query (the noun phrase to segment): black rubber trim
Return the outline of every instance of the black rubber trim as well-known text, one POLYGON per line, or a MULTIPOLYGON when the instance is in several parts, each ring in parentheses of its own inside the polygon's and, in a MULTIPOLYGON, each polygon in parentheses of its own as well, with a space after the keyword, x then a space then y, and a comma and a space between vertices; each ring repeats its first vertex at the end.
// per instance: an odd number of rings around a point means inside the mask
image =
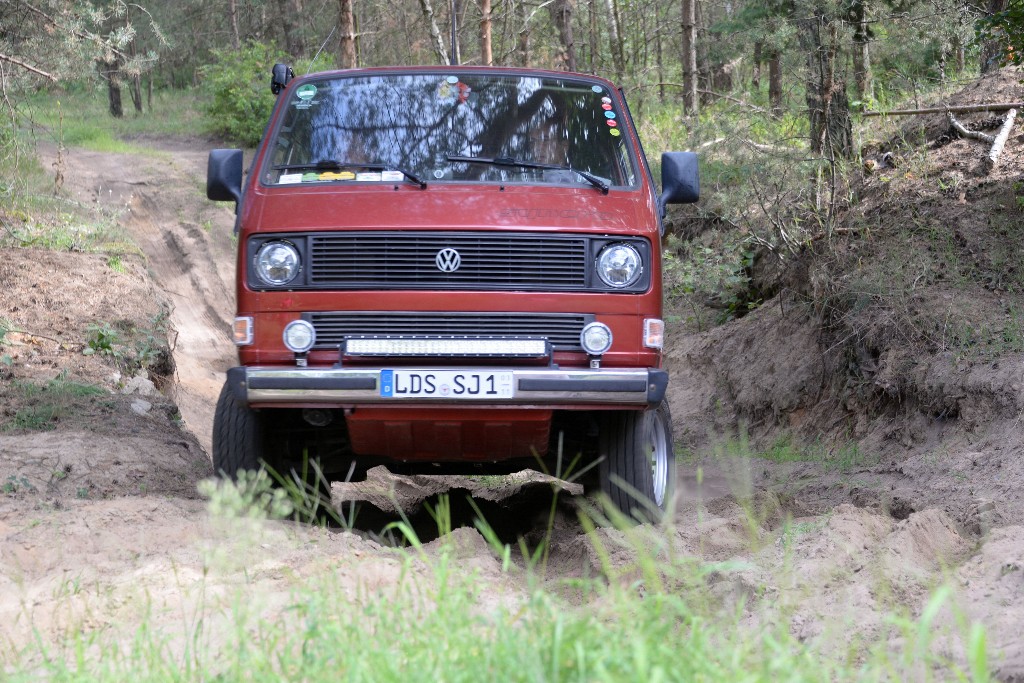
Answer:
POLYGON ((248 383, 250 388, 254 390, 372 390, 377 388, 377 379, 373 377, 323 377, 319 378, 311 377, 252 377, 248 383))
POLYGON ((546 379, 533 379, 523 378, 518 381, 518 390, 523 391, 604 392, 612 393, 621 392, 644 392, 648 390, 647 382, 642 379, 617 380, 613 379, 600 380, 546 379))
POLYGON ((649 371, 647 392, 648 394, 648 402, 651 406, 660 404, 664 400, 669 380, 669 376, 666 370, 654 369, 649 371))
POLYGON ((226 385, 232 393, 236 402, 242 405, 248 405, 246 377, 246 369, 243 367, 234 367, 227 370, 226 385))

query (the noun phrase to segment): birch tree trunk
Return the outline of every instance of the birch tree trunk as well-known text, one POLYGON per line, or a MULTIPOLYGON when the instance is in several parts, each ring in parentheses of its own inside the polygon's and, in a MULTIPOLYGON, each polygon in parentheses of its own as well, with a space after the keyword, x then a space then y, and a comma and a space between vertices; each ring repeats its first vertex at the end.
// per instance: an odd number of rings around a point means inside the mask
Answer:
POLYGON ((446 65, 450 63, 448 54, 440 31, 438 27, 430 0, 419 0, 421 8, 424 18, 428 25, 431 38, 434 44, 435 51, 440 63, 446 65))
POLYGON ((617 0, 606 0, 607 9, 609 17, 609 30, 610 50, 612 54, 616 77, 617 82, 621 84, 624 80, 625 66, 623 38, 618 13, 617 0))
POLYGON ((238 24, 238 15, 237 0, 229 0, 228 7, 229 22, 231 29, 232 47, 236 50, 240 49, 240 38, 238 24))

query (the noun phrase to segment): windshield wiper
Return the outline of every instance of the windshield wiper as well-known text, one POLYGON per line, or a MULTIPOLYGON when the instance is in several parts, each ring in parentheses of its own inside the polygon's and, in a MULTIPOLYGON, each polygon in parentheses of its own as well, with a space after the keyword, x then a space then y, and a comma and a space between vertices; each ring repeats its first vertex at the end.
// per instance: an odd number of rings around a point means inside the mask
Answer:
POLYGON ((404 169, 389 164, 373 164, 354 162, 347 162, 335 160, 321 160, 315 163, 297 164, 288 164, 272 166, 274 170, 287 171, 339 171, 346 168, 355 168, 376 171, 393 171, 401 173, 409 181, 418 185, 422 189, 426 189, 427 183, 416 175, 404 169))
POLYGON ((452 162, 476 163, 499 166, 515 167, 533 169, 570 171, 582 177, 593 185, 601 190, 603 194, 609 194, 609 184, 602 179, 590 173, 567 165, 549 164, 514 159, 509 157, 488 157, 470 156, 448 155, 446 159, 452 162))

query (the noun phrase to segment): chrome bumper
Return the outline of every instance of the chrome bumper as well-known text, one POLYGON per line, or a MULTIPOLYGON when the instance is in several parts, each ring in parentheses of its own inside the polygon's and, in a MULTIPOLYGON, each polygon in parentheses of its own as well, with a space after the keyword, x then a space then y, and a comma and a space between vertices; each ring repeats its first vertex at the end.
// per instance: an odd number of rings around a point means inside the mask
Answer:
POLYGON ((668 381, 667 371, 657 369, 626 369, 489 368, 461 368, 470 371, 499 371, 512 373, 515 390, 513 398, 494 400, 422 397, 416 398, 381 397, 379 368, 302 368, 278 367, 238 367, 230 369, 227 374, 228 384, 239 402, 247 404, 274 403, 292 403, 336 405, 393 404, 412 403, 434 405, 539 405, 596 404, 657 405, 663 400, 668 381))

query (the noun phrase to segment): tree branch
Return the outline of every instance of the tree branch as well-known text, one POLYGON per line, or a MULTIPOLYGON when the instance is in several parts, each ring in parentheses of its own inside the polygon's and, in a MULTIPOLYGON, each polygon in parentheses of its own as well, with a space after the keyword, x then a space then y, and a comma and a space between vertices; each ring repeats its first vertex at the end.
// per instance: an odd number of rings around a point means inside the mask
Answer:
POLYGON ((1018 102, 998 103, 969 105, 949 106, 903 110, 881 111, 867 111, 863 112, 863 117, 913 115, 951 112, 960 113, 992 111, 1003 111, 1024 108, 1024 103, 1018 102))
POLYGON ((44 77, 55 83, 58 82, 58 78, 53 75, 16 58, 0 53, 0 60, 10 63, 44 77))

